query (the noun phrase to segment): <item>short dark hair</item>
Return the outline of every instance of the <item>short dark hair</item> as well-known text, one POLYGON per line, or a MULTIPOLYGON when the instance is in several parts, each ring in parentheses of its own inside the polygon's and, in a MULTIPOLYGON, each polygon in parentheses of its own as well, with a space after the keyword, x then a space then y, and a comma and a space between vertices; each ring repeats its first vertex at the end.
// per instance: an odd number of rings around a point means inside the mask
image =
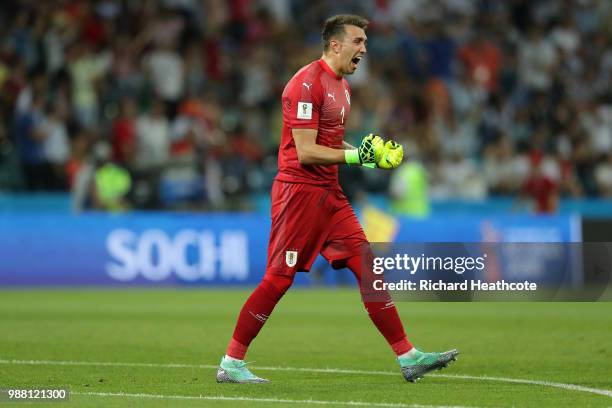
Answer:
POLYGON ((331 16, 325 21, 322 33, 323 46, 325 51, 329 50, 329 45, 332 38, 344 35, 346 33, 344 27, 346 25, 353 25, 365 30, 370 22, 363 17, 357 15, 345 14, 331 16))

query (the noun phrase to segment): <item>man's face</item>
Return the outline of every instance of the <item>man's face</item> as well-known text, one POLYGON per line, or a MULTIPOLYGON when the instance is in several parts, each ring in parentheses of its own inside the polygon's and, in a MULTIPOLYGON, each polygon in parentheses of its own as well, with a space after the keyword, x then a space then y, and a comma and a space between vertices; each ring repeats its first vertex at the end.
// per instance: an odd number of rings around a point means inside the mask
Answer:
POLYGON ((360 61, 366 52, 366 48, 367 38, 364 30, 356 26, 350 25, 344 26, 345 34, 343 38, 337 39, 334 49, 337 53, 336 55, 340 63, 340 68, 343 75, 354 73, 360 61))

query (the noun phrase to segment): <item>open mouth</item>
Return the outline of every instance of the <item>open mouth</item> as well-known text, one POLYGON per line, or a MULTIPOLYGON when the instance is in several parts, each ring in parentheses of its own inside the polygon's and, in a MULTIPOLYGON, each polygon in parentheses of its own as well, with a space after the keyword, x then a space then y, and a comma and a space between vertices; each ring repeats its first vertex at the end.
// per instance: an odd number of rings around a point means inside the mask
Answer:
POLYGON ((357 56, 352 59, 352 63, 356 66, 358 65, 362 58, 362 56, 357 56))

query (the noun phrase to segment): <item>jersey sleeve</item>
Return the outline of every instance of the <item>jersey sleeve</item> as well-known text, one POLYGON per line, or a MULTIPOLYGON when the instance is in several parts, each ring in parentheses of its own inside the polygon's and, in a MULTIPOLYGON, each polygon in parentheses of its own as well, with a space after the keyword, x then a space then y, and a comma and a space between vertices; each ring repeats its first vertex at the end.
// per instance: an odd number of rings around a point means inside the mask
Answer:
POLYGON ((322 102, 322 87, 319 81, 313 80, 296 78, 283 95, 282 107, 283 105, 283 115, 287 124, 292 128, 318 129, 319 125, 319 120, 322 102))

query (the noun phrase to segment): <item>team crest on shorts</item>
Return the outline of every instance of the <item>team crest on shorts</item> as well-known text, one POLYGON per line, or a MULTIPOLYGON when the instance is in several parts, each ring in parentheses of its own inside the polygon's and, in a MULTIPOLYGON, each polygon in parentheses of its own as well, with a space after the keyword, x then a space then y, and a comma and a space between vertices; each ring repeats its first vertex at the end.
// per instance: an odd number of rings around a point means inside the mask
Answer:
POLYGON ((287 250, 286 252, 286 256, 285 258, 287 266, 291 267, 295 266, 297 262, 298 252, 294 250, 287 250))

